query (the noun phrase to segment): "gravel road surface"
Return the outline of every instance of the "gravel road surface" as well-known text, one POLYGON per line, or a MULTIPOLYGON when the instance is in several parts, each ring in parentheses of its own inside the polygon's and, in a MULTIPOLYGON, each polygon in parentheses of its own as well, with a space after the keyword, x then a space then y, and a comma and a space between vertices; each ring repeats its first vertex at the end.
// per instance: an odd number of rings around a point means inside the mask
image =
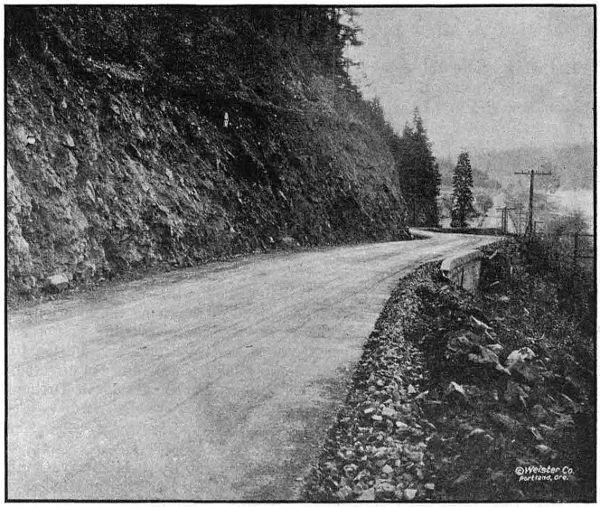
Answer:
POLYGON ((497 240, 491 237, 427 233, 428 239, 255 256, 169 273, 11 312, 8 316, 8 499, 82 499, 285 500, 295 499, 302 483, 297 480, 315 460, 326 432, 344 398, 354 363, 397 279, 424 262, 497 240))

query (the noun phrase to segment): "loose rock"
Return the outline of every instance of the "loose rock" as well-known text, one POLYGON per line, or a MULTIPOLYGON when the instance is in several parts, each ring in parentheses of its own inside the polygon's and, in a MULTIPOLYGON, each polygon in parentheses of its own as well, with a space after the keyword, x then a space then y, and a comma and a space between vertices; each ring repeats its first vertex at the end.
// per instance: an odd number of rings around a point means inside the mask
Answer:
POLYGON ((389 465, 385 465, 382 469, 382 473, 389 475, 391 475, 393 472, 393 468, 389 465))
POLYGON ((455 382, 451 381, 446 389, 445 393, 445 397, 457 399, 464 401, 468 400, 467 399, 467 395, 463 387, 455 382))
POLYGON ((408 425, 405 423, 401 421, 396 421, 395 426, 396 424, 397 431, 401 432, 403 431, 407 431, 410 429, 408 425))
POLYGON ((384 417, 393 418, 396 416, 396 411, 392 408, 390 407, 386 407, 382 410, 382 414, 384 417))
POLYGON ((408 488, 404 490, 404 499, 409 501, 414 500, 417 494, 417 490, 415 489, 410 489, 408 488))
POLYGON ((506 362, 506 366, 509 370, 516 363, 520 361, 527 361, 532 359, 536 357, 535 353, 528 347, 524 347, 517 350, 512 351, 507 358, 506 362))
POLYGON ((366 490, 357 498, 358 501, 369 502, 374 502, 375 500, 375 492, 374 488, 370 488, 366 490))
POLYGON ((67 147, 71 148, 73 148, 75 147, 75 143, 72 136, 71 137, 70 133, 66 133, 64 136, 64 143, 67 147))
POLYGON ((50 276, 46 279, 47 288, 51 291, 55 292, 59 292, 67 288, 69 284, 69 280, 66 275, 62 274, 58 274, 50 276))

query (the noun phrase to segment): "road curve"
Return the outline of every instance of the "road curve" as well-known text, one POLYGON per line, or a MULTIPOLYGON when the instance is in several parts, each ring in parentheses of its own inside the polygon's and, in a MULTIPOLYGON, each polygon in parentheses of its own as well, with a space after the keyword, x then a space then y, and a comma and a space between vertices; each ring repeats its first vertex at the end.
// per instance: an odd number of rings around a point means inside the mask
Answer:
POLYGON ((426 240, 372 244, 287 254, 261 255, 174 272, 11 313, 8 317, 8 499, 35 499, 294 500, 300 477, 317 457, 318 449, 343 397, 351 369, 360 356, 361 347, 398 278, 424 262, 495 240, 489 237, 430 233, 426 240))

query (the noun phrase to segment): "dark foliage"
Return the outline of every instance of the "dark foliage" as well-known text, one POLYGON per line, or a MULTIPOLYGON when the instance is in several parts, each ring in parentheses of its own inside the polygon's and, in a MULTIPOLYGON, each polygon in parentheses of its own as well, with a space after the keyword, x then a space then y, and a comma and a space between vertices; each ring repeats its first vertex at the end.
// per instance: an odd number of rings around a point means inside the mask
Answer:
POLYGON ((547 223, 541 232, 532 236, 519 238, 519 247, 523 256, 527 261, 531 272, 545 276, 559 287, 558 293, 560 306, 578 319, 580 328, 590 333, 594 332, 596 319, 596 285, 594 269, 594 238, 588 231, 588 225, 581 215, 555 217, 547 223))
POLYGON ((91 74, 94 61, 124 66, 145 84, 145 89, 159 91, 166 89, 201 99, 220 91, 223 98, 246 98, 250 95, 277 97, 283 104, 286 98, 277 92, 291 62, 297 60, 305 67, 313 68, 349 83, 344 71, 348 63, 343 54, 345 46, 361 44, 357 38, 358 28, 353 25, 351 9, 311 7, 209 7, 156 5, 140 7, 68 6, 38 7, 8 6, 6 11, 7 55, 10 59, 17 58, 25 48, 42 55, 48 52, 68 53, 83 73, 91 74), (273 71, 278 71, 278 79, 264 79, 273 77, 273 71))
POLYGON ((467 218, 473 211, 473 196, 472 192, 473 182, 472 172, 468 153, 464 152, 459 155, 453 178, 453 195, 452 193, 453 205, 451 215, 451 227, 456 228, 463 228, 467 226, 467 218))
POLYGON ((439 194, 441 180, 438 166, 432 153, 431 146, 418 109, 415 109, 412 126, 406 125, 401 137, 394 136, 391 142, 392 151, 400 177, 402 191, 407 201, 409 221, 411 225, 428 226, 434 226, 438 224, 438 210, 436 199, 439 194))
POLYGON ((482 290, 475 295, 450 286, 439 276, 439 265, 426 265, 402 280, 384 309, 365 347, 345 402, 331 431, 318 463, 306 480, 306 499, 310 501, 377 501, 490 502, 497 501, 590 502, 595 498, 595 365, 594 354, 595 330, 583 330, 577 317, 561 308, 560 286, 544 277, 531 273, 531 265, 521 262, 517 246, 511 242, 486 246, 482 275, 482 290), (517 466, 562 467, 572 470, 552 481, 521 481, 517 466), (509 365, 509 357, 520 350, 531 351, 531 359, 518 361, 508 371, 498 365, 509 365))

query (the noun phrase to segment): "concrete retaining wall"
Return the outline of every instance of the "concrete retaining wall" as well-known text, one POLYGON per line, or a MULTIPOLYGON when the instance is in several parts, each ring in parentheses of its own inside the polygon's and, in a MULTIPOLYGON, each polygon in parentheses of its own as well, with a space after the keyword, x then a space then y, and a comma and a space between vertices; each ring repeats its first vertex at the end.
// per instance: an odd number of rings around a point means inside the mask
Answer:
POLYGON ((445 259, 442 263, 441 268, 442 274, 456 285, 470 291, 477 290, 479 283, 482 259, 484 255, 480 250, 472 250, 445 259))

